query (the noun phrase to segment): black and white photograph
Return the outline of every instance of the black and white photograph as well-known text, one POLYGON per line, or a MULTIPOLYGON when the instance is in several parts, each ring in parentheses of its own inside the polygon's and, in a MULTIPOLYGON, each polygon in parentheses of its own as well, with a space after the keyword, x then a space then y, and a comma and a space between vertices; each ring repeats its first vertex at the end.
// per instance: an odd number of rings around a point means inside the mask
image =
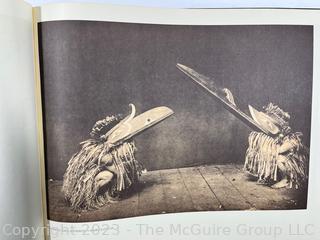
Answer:
POLYGON ((38 25, 45 155, 45 161, 48 216, 50 220, 65 222, 88 222, 158 214, 204 211, 238 211, 307 209, 313 72, 313 26, 295 25, 171 25, 70 20, 42 22, 38 25))

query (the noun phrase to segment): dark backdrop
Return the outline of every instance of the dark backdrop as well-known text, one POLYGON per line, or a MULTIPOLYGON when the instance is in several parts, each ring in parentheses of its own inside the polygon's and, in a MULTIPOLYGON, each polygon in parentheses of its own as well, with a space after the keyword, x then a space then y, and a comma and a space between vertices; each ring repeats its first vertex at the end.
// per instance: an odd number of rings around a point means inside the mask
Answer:
POLYGON ((44 98, 47 172, 49 178, 61 179, 71 156, 79 149, 79 143, 89 137, 89 131, 96 120, 115 113, 128 113, 128 103, 134 103, 139 113, 154 107, 164 105, 176 111, 174 116, 136 137, 137 157, 148 169, 159 169, 195 165, 206 163, 222 164, 227 163, 243 163, 249 130, 244 124, 234 117, 201 90, 176 68, 176 63, 182 63, 211 78, 220 85, 228 88, 245 103, 251 104, 259 109, 271 101, 290 113, 293 130, 304 132, 306 145, 309 145, 311 110, 313 43, 313 28, 309 26, 177 26, 79 21, 59 21, 40 23, 40 42, 43 94, 44 98))

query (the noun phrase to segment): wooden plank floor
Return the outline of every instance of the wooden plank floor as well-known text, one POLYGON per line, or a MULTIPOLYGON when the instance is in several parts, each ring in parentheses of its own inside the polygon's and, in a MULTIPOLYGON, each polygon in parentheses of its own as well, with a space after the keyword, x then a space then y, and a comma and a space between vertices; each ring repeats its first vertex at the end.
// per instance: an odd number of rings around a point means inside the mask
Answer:
POLYGON ((75 213, 70 209, 65 201, 61 191, 62 181, 51 181, 48 185, 48 197, 49 205, 48 210, 49 218, 53 220, 67 222, 76 222, 95 221, 156 214, 179 212, 233 210, 268 210, 291 209, 306 209, 306 191, 290 189, 273 189, 269 187, 257 184, 255 180, 246 175, 238 165, 210 165, 196 167, 172 169, 152 171, 143 174, 134 192, 126 198, 118 202, 108 204, 100 209, 91 211, 84 211, 80 213, 75 213))

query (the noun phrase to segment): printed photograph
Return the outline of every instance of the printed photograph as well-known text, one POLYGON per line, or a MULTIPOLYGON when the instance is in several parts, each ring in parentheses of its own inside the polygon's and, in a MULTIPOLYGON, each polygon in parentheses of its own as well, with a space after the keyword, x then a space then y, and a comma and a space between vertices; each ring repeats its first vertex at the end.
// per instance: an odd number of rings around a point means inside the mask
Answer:
POLYGON ((39 39, 45 150, 47 201, 48 216, 50 220, 65 222, 88 222, 158 214, 203 211, 238 211, 307 209, 313 68, 313 27, 299 25, 242 25, 232 26, 168 25, 87 21, 54 21, 39 23, 39 39))

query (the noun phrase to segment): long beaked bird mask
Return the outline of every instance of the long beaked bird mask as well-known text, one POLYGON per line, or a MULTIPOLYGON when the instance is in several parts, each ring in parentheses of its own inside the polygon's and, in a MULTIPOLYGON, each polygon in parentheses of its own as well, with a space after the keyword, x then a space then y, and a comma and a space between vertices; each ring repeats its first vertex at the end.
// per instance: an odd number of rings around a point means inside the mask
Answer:
POLYGON ((136 112, 136 108, 133 104, 129 104, 131 109, 131 113, 105 134, 104 137, 106 140, 107 144, 114 146, 118 145, 131 138, 139 134, 169 117, 175 112, 169 108, 164 106, 153 108, 139 115, 135 116, 136 112))
POLYGON ((266 114, 255 109, 249 105, 249 110, 252 117, 248 116, 245 112, 242 111, 237 107, 231 92, 229 89, 221 89, 215 85, 213 81, 209 78, 203 75, 198 73, 194 70, 188 67, 178 63, 177 68, 185 74, 195 82, 199 86, 216 99, 222 106, 248 126, 253 130, 263 132, 268 135, 273 136, 279 134, 280 130, 275 121, 270 117, 266 114))

